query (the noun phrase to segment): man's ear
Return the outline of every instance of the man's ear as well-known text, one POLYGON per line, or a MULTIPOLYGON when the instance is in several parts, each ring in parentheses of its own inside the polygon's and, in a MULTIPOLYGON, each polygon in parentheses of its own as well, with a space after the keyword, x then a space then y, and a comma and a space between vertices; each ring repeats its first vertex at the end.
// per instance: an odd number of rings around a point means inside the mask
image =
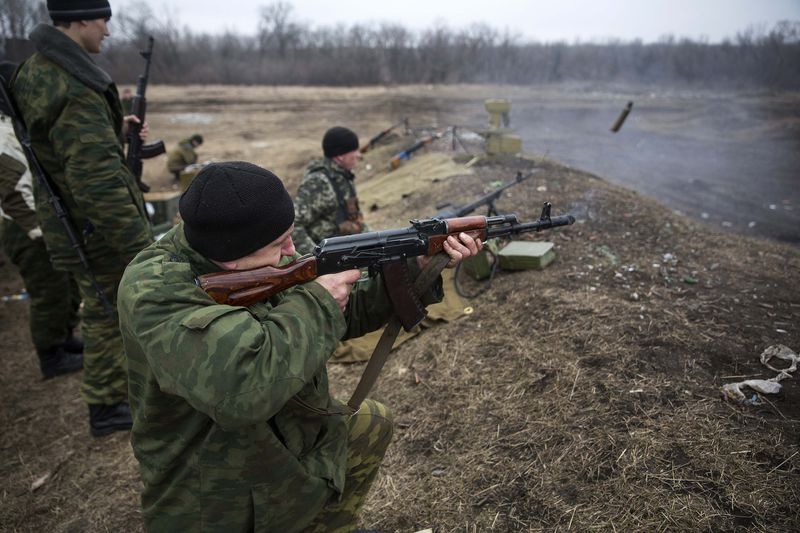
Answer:
POLYGON ((238 261, 228 261, 224 262, 216 262, 226 270, 236 270, 238 266, 238 261))

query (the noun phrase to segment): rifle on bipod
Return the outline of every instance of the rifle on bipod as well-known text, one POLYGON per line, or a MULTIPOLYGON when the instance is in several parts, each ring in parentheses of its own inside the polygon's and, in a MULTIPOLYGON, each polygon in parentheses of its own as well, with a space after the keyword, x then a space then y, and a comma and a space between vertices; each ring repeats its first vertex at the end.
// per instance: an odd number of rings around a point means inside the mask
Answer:
POLYGON ((438 211, 435 217, 440 218, 462 217, 485 205, 488 207, 487 216, 493 216, 499 214, 494 203, 502 194, 506 190, 528 179, 539 170, 535 170, 523 176, 522 172, 518 172, 515 179, 504 184, 498 188, 468 204, 461 206, 455 206, 448 202, 435 206, 438 211))
POLYGON ((412 154, 427 145, 443 136, 443 132, 435 132, 419 140, 410 147, 394 156, 390 161, 390 170, 394 170, 400 166, 402 162, 411 158, 412 154))
POLYGON ((324 239, 315 248, 313 253, 305 255, 282 267, 263 267, 247 271, 229 271, 198 276, 196 283, 219 304, 248 306, 298 284, 310 281, 322 275, 353 269, 368 269, 371 275, 382 272, 385 287, 393 306, 394 314, 389 320, 347 405, 321 409, 295 398, 292 402, 316 414, 348 416, 356 412, 375 382, 401 328, 409 331, 426 316, 426 311, 418 297, 431 287, 449 261, 449 256, 443 252, 443 243, 451 235, 456 236, 462 232, 483 240, 532 231, 537 231, 572 224, 576 220, 570 214, 550 218, 550 204, 546 202, 542 217, 535 222, 521 223, 514 214, 494 217, 475 216, 449 219, 437 218, 412 221, 408 228, 358 234, 324 239), (422 255, 433 256, 421 274, 412 283, 408 270, 407 258, 422 255))
POLYGON ((368 143, 359 149, 362 154, 365 153, 371 149, 386 136, 390 133, 395 129, 401 125, 405 125, 406 132, 408 129, 408 118, 404 118, 404 119, 393 125, 385 129, 370 139, 368 143))
POLYGON ((141 191, 148 192, 151 188, 142 181, 142 159, 148 159, 162 154, 166 151, 163 141, 159 140, 145 145, 139 135, 145 121, 146 109, 146 99, 145 95, 148 81, 154 43, 154 39, 151 35, 148 39, 148 45, 146 50, 140 51, 140 55, 145 59, 145 67, 144 74, 138 77, 136 93, 131 100, 131 113, 139 118, 139 123, 132 122, 128 123, 128 150, 126 158, 126 165, 133 174, 141 191))
POLYGON ((31 170, 36 177, 42 189, 47 196, 48 202, 59 220, 81 264, 84 269, 97 296, 109 318, 114 318, 114 311, 108 299, 96 279, 92 271, 77 232, 73 225, 68 212, 56 190, 51 179, 44 169, 33 151, 29 133, 10 93, 10 81, 0 75, 0 110, 11 118, 15 133, 25 155, 31 170))
MULTIPOLYGON (((469 258, 457 266, 454 275, 454 281, 456 292, 464 298, 473 298, 489 289, 499 266, 499 262, 496 255, 497 249, 493 246, 486 246, 480 253, 492 257, 491 262, 487 263, 488 259, 483 259, 479 257, 469 258), (487 277, 486 281, 478 291, 468 294, 462 286, 459 275, 463 266, 468 270, 484 271, 482 275, 487 277), (488 269, 488 275, 484 272, 488 269)), ((526 175, 518 171, 515 179, 504 184, 495 190, 483 196, 468 204, 461 206, 454 206, 449 203, 440 204, 435 207, 438 211, 435 217, 462 217, 485 205, 487 209, 487 216, 495 216, 500 214, 494 203, 506 189, 517 185, 527 179, 540 170, 536 169, 526 175)), ((542 212, 542 218, 550 214, 542 212)))

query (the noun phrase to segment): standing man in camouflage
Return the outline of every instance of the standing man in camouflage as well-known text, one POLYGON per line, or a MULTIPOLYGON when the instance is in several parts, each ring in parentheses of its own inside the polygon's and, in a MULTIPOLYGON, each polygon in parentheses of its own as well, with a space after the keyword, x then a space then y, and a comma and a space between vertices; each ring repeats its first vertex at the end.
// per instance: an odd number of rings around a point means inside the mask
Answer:
MULTIPOLYGON (((245 308, 218 304, 195 283, 196 276, 222 270, 241 270, 282 264, 297 256, 292 238, 294 211, 292 201, 280 180, 271 172, 246 162, 213 163, 200 171, 180 200, 181 223, 131 261, 121 282, 119 296, 120 324, 129 361, 130 398, 134 419, 131 441, 144 483, 143 510, 146 531, 201 531, 350 532, 356 525, 357 517, 392 435, 391 415, 382 404, 367 399, 353 416, 331 413, 343 405, 330 397, 326 361, 341 337, 356 336, 378 328, 387 320, 392 309, 380 278, 353 286, 360 276, 359 270, 324 275, 245 308)), ((480 243, 462 233, 460 240, 451 237, 444 247, 453 265, 480 250, 480 243)), ((441 298, 441 283, 422 296, 425 303, 441 298)), ((426 260, 411 259, 408 266, 416 273, 426 260)))
MULTIPOLYGON (((8 257, 19 270, 29 297, 29 324, 30 334, 39 359, 41 374, 46 379, 81 370, 83 345, 72 333, 79 321, 78 314, 80 299, 75 283, 67 272, 55 270, 51 264, 36 217, 34 206, 31 175, 21 148, 15 136, 10 118, 0 108, 0 239, 8 257)), ((0 67, 0 73, 3 79, 10 79, 15 67, 11 63, 2 63, 0 67)))
POLYGON ((322 145, 324 157, 310 162, 300 186, 295 201, 295 231, 293 238, 298 251, 303 254, 311 252, 316 244, 324 238, 361 233, 369 230, 360 210, 354 181, 355 177, 353 171, 361 157, 358 137, 354 132, 346 128, 338 126, 330 129, 324 134, 322 145))
MULTIPOLYGON (((118 283, 128 262, 153 239, 142 196, 130 171, 126 168, 123 147, 125 124, 136 117, 123 117, 116 87, 108 75, 95 64, 89 55, 99 53, 102 40, 110 35, 107 24, 112 12, 107 0, 48 0, 47 6, 54 25, 39 24, 30 36, 38 51, 20 67, 13 85, 13 92, 30 136, 34 152, 53 182, 68 212, 72 224, 82 237, 84 249, 94 276, 114 311, 118 283)), ((47 203, 47 196, 35 185, 34 192, 38 220, 54 267, 70 272, 77 281, 83 302, 84 373, 81 394, 89 409, 91 434, 97 436, 130 429, 132 422, 127 396, 127 375, 122 343, 115 311, 109 314, 92 286, 91 278, 82 267, 66 233, 47 203)))
POLYGON ((199 134, 195 134, 190 137, 183 140, 172 150, 168 154, 167 168, 173 175, 176 181, 180 179, 180 173, 189 165, 197 162, 198 156, 195 149, 203 143, 203 137, 199 134))

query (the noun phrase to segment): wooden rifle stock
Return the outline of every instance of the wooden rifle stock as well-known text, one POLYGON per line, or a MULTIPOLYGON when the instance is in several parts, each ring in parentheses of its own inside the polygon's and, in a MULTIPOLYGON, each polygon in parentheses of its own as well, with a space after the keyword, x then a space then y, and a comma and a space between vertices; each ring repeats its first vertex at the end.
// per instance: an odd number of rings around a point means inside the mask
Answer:
POLYGON ((197 284, 218 303, 245 307, 268 298, 292 286, 312 280, 317 277, 316 258, 311 255, 305 255, 282 267, 274 267, 268 266, 250 270, 238 271, 226 271, 202 275, 197 278, 197 284))

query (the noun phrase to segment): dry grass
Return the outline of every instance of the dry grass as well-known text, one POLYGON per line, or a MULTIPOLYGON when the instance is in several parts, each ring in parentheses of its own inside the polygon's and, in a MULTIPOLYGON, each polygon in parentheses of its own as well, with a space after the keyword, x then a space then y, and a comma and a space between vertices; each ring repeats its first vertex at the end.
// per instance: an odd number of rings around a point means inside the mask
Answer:
MULTIPOLYGON (((538 236, 556 243, 557 261, 543 271, 500 272, 489 291, 471 301, 475 313, 412 338, 394 352, 373 394, 395 411, 396 435, 363 516, 364 525, 386 531, 409 532, 431 527, 437 532, 574 530, 633 531, 785 531, 797 529, 800 482, 800 396, 796 380, 785 380, 785 392, 750 408, 722 401, 718 388, 731 380, 772 375, 757 362, 762 349, 779 342, 800 350, 800 251, 788 246, 711 232, 632 192, 610 185, 599 178, 540 159, 498 161, 413 187, 405 195, 368 214, 375 229, 404 225, 408 219, 429 214, 444 200, 467 201, 486 191, 490 182, 511 180, 518 169, 542 168, 535 177, 505 194, 497 206, 528 219, 537 218, 542 200, 552 201, 555 213, 571 212, 580 220, 574 226, 538 236)), ((0 333, 5 355, 0 373, 0 474, 0 531, 140 531, 137 468, 125 434, 98 440, 87 435, 85 407, 77 397, 78 376, 40 383, 25 327, 26 309, 19 303, 0 306, 0 333), (48 473, 39 489, 30 487, 48 473)), ((186 133, 170 126, 166 109, 184 98, 187 111, 205 102, 224 127, 208 133, 205 151, 274 161, 292 188, 326 125, 353 117, 364 127, 392 123, 387 101, 395 111, 416 101, 421 123, 453 116, 447 104, 436 98, 412 97, 408 91, 307 91, 247 89, 231 94, 216 87, 187 90, 154 91, 153 122, 175 139, 186 133), (279 126, 278 107, 293 111, 279 140, 266 134, 279 126), (245 140, 251 129, 265 133, 266 139, 245 140)), ((364 187, 384 170, 388 155, 410 144, 407 138, 395 137, 392 145, 367 157, 374 170, 358 174, 364 187)), ((363 366, 335 365, 329 369, 336 394, 349 395, 363 366)), ((8 263, 2 268, 4 294, 18 290, 21 282, 8 263)), ((168 178, 150 164, 150 180, 168 189, 168 178)), ((442 155, 420 153, 415 165, 431 164, 442 155)))

